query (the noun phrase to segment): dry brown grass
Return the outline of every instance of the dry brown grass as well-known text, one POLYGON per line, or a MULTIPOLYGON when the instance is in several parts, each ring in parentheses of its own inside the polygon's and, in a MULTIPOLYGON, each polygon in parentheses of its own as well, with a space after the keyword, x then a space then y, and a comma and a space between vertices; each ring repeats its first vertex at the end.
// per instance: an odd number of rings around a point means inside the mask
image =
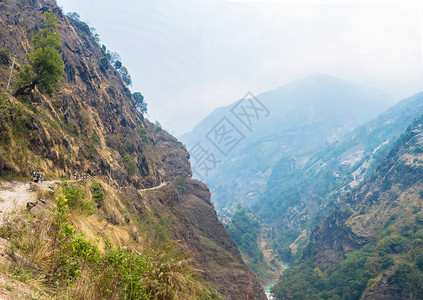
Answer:
MULTIPOLYGON (((112 236, 114 241, 107 246, 112 252, 103 251, 94 257, 94 261, 86 261, 80 256, 73 257, 74 246, 79 247, 80 243, 75 244, 62 241, 63 236, 58 234, 57 219, 57 213, 42 214, 16 213, 8 215, 0 229, 0 236, 10 240, 11 256, 15 261, 4 268, 2 272, 7 272, 16 280, 24 282, 33 287, 37 294, 38 299, 120 299, 133 291, 128 291, 128 286, 132 289, 132 278, 137 281, 136 287, 144 287, 145 291, 141 299, 218 299, 209 297, 210 290, 194 277, 200 272, 193 266, 193 254, 188 252, 177 242, 162 241, 152 242, 146 247, 132 242, 128 233, 123 227, 111 225, 99 216, 95 215, 85 218, 72 216, 73 222, 79 229, 84 228, 89 233, 89 237, 97 237, 101 236, 105 238, 112 236), (62 275, 60 270, 68 270, 69 266, 63 266, 63 252, 69 257, 71 263, 77 262, 81 267, 76 275, 62 275), (122 269, 119 264, 113 265, 113 261, 122 259, 122 254, 125 259, 134 262, 134 268, 142 273, 132 273, 131 265, 122 269), (125 248, 114 248, 114 243, 125 248), (105 255, 113 255, 109 258, 105 258, 105 255), (128 248, 139 250, 124 250, 128 248)), ((40 191, 38 195, 42 198, 51 196, 40 191)), ((94 242, 91 247, 99 248, 94 242)))

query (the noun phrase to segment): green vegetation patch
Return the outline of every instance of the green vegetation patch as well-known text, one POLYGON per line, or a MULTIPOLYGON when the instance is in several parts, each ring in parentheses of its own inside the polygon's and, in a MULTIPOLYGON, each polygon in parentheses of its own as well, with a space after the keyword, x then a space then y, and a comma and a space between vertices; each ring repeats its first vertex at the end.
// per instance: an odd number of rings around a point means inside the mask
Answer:
POLYGON ((92 186, 91 184, 92 195, 94 202, 95 202, 100 205, 103 203, 106 197, 106 196, 100 184, 96 182, 93 182, 92 186))
POLYGON ((95 207, 93 202, 86 200, 86 195, 85 191, 76 185, 72 185, 68 182, 64 182, 61 187, 63 193, 67 200, 67 204, 70 209, 78 211, 88 216, 95 213, 95 207))
POLYGON ((360 299, 365 289, 375 283, 380 274, 385 273, 389 275, 388 281, 399 297, 423 297, 423 225, 421 214, 413 218, 409 218, 408 222, 399 226, 395 221, 400 219, 394 217, 389 219, 384 225, 379 239, 347 254, 346 258, 326 270, 322 270, 307 257, 303 256, 298 260, 296 265, 284 273, 283 280, 274 287, 273 291, 278 298, 303 299, 309 294, 311 299, 360 299))
POLYGON ((61 46, 60 35, 57 31, 58 23, 56 18, 51 10, 44 13, 43 27, 33 37, 31 41, 34 47, 34 52, 29 53, 30 63, 23 66, 18 73, 18 87, 14 94, 15 97, 22 95, 30 95, 37 85, 41 92, 50 95, 52 95, 55 89, 59 84, 61 79, 64 74, 64 65, 58 50, 61 46))

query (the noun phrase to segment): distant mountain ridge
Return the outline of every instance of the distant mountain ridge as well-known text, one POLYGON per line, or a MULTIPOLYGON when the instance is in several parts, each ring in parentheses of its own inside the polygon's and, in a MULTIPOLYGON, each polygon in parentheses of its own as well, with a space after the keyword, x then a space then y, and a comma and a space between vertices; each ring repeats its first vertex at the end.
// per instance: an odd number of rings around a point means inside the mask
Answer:
POLYGON ((306 164, 292 156, 286 155, 276 164, 268 181, 266 191, 253 208, 263 219, 273 225, 275 235, 280 253, 285 259, 289 259, 293 249, 306 242, 308 234, 303 230, 312 228, 316 223, 336 202, 338 197, 343 193, 353 190, 366 178, 370 176, 381 158, 414 119, 423 113, 423 93, 419 93, 401 101, 374 119, 360 126, 343 136, 336 142, 317 151, 307 159, 306 164), (302 239, 296 240, 300 235, 302 239))
MULTIPOLYGON (((311 150, 337 140, 342 134, 371 119, 384 110, 392 100, 378 91, 372 89, 361 87, 350 82, 325 75, 314 75, 268 92, 260 94, 255 97, 270 112, 268 116, 256 121, 251 131, 246 130, 231 113, 232 108, 243 100, 239 100, 232 105, 218 108, 201 122, 189 133, 182 136, 181 140, 190 149, 200 141, 207 143, 206 135, 222 117, 229 116, 231 122, 244 134, 245 138, 225 157, 220 157, 221 163, 211 172, 201 179, 208 184, 213 194, 212 198, 219 212, 232 211, 238 202, 246 207, 254 204, 264 192, 273 167, 282 156, 291 155, 305 160, 311 150)), ((209 150, 214 148, 209 143, 209 150)), ((195 161, 191 160, 192 166, 195 161)))

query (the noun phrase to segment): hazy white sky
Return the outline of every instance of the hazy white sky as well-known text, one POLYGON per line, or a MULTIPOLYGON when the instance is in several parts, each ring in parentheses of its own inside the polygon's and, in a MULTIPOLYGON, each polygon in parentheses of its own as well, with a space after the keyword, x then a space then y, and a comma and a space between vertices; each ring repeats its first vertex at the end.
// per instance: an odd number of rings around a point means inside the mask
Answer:
POLYGON ((277 0, 270 1, 254 0, 229 1, 219 0, 141 0, 57 0, 66 12, 76 11, 91 26, 96 28, 102 42, 112 51, 120 54, 133 79, 132 91, 141 91, 149 105, 149 120, 157 120, 170 132, 178 136, 188 131, 218 106, 230 104, 250 91, 255 94, 276 88, 292 80, 314 73, 324 73, 378 88, 398 100, 423 89, 422 37, 423 29, 423 1, 386 0, 382 1, 304 0, 297 1, 277 0))

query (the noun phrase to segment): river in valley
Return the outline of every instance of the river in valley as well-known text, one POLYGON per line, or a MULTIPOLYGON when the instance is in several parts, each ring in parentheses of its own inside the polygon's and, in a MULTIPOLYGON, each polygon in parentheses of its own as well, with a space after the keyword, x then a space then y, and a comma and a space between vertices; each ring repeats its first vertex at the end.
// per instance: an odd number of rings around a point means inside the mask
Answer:
MULTIPOLYGON (((274 298, 271 293, 271 288, 277 283, 279 278, 277 278, 274 282, 266 286, 265 287, 265 292, 268 300, 273 299, 275 299, 274 298)), ((283 273, 283 271, 289 268, 289 266, 281 262, 279 262, 279 264, 281 268, 281 273, 283 273)))

